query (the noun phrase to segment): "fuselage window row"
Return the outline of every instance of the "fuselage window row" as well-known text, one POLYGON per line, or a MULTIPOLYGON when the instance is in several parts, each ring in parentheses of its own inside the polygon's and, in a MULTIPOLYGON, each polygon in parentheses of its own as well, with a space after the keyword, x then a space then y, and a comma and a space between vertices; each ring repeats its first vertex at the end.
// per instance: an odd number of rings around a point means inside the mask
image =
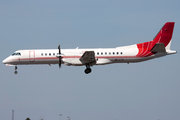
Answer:
MULTIPOLYGON (((45 55, 46 57, 47 55, 47 53, 41 53, 41 56, 45 55)), ((55 53, 53 53, 54 54, 51 53, 49 53, 49 56, 51 56, 51 54, 54 56, 55 56, 55 53)), ((58 53, 57 54, 58 56, 58 53)))
MULTIPOLYGON (((121 54, 122 55, 124 53, 120 52, 109 52, 109 55, 113 54, 113 55, 117 55, 121 54), (115 53, 116 53, 117 54, 115 54, 115 53)), ((102 54, 107 55, 108 55, 108 52, 98 52, 95 54, 100 55, 104 55, 102 54)), ((41 53, 41 56, 45 56, 43 55, 47 56, 48 54, 46 53, 41 53)), ((51 56, 51 54, 54 56, 55 56, 55 53, 52 54, 51 52, 50 54, 49 52, 49 56, 51 56)), ((20 55, 19 53, 18 55, 20 55)), ((57 54, 58 56, 58 53, 57 54)))
MULTIPOLYGON (((122 55, 124 53, 120 52, 109 52, 109 55, 114 54, 112 55, 117 55, 121 54, 122 55)), ((107 52, 102 53, 104 52, 97 52, 97 55, 104 55, 103 54, 107 55, 107 52), (100 53, 101 53, 102 54, 100 54, 100 53)))

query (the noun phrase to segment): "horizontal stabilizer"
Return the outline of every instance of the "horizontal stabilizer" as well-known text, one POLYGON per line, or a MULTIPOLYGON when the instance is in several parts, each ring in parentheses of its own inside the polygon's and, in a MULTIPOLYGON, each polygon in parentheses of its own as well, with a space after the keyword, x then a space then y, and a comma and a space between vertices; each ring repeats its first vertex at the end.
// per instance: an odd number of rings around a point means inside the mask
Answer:
POLYGON ((152 49, 151 48, 151 52, 155 53, 160 52, 166 52, 165 48, 164 43, 156 43, 152 49))

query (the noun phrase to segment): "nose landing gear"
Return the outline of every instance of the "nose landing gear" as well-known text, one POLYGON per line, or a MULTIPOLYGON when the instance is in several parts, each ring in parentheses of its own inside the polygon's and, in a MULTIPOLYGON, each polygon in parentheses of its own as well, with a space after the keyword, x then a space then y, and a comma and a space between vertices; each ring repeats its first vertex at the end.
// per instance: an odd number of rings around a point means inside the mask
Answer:
POLYGON ((84 72, 87 74, 91 73, 92 69, 91 71, 90 65, 86 65, 86 68, 84 72))
POLYGON ((19 73, 17 71, 17 66, 15 66, 15 69, 14 74, 15 74, 19 73))

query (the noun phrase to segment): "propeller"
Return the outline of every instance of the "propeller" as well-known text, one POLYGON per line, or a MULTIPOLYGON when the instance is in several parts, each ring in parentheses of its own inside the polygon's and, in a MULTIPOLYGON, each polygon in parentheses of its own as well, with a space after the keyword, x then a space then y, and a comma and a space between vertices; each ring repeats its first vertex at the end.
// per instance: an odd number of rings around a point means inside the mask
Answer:
POLYGON ((61 54, 60 43, 58 47, 59 51, 59 57, 58 55, 59 59, 59 68, 61 68, 61 54))

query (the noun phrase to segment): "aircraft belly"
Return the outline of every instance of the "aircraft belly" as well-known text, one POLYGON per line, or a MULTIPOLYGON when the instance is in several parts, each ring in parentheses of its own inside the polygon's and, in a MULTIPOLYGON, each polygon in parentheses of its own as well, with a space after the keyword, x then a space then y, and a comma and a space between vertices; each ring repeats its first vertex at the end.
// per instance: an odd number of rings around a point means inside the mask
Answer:
POLYGON ((96 65, 100 65, 111 64, 113 62, 109 59, 105 59, 101 58, 99 59, 97 59, 96 64, 96 65))
POLYGON ((80 66, 85 64, 81 64, 83 63, 78 59, 80 58, 64 58, 62 59, 63 63, 64 64, 70 66, 80 66))
POLYGON ((59 63, 58 59, 54 58, 56 59, 47 59, 39 58, 35 58, 35 60, 32 60, 34 61, 27 59, 29 58, 23 58, 18 62, 15 63, 20 65, 27 64, 58 64, 59 63))

